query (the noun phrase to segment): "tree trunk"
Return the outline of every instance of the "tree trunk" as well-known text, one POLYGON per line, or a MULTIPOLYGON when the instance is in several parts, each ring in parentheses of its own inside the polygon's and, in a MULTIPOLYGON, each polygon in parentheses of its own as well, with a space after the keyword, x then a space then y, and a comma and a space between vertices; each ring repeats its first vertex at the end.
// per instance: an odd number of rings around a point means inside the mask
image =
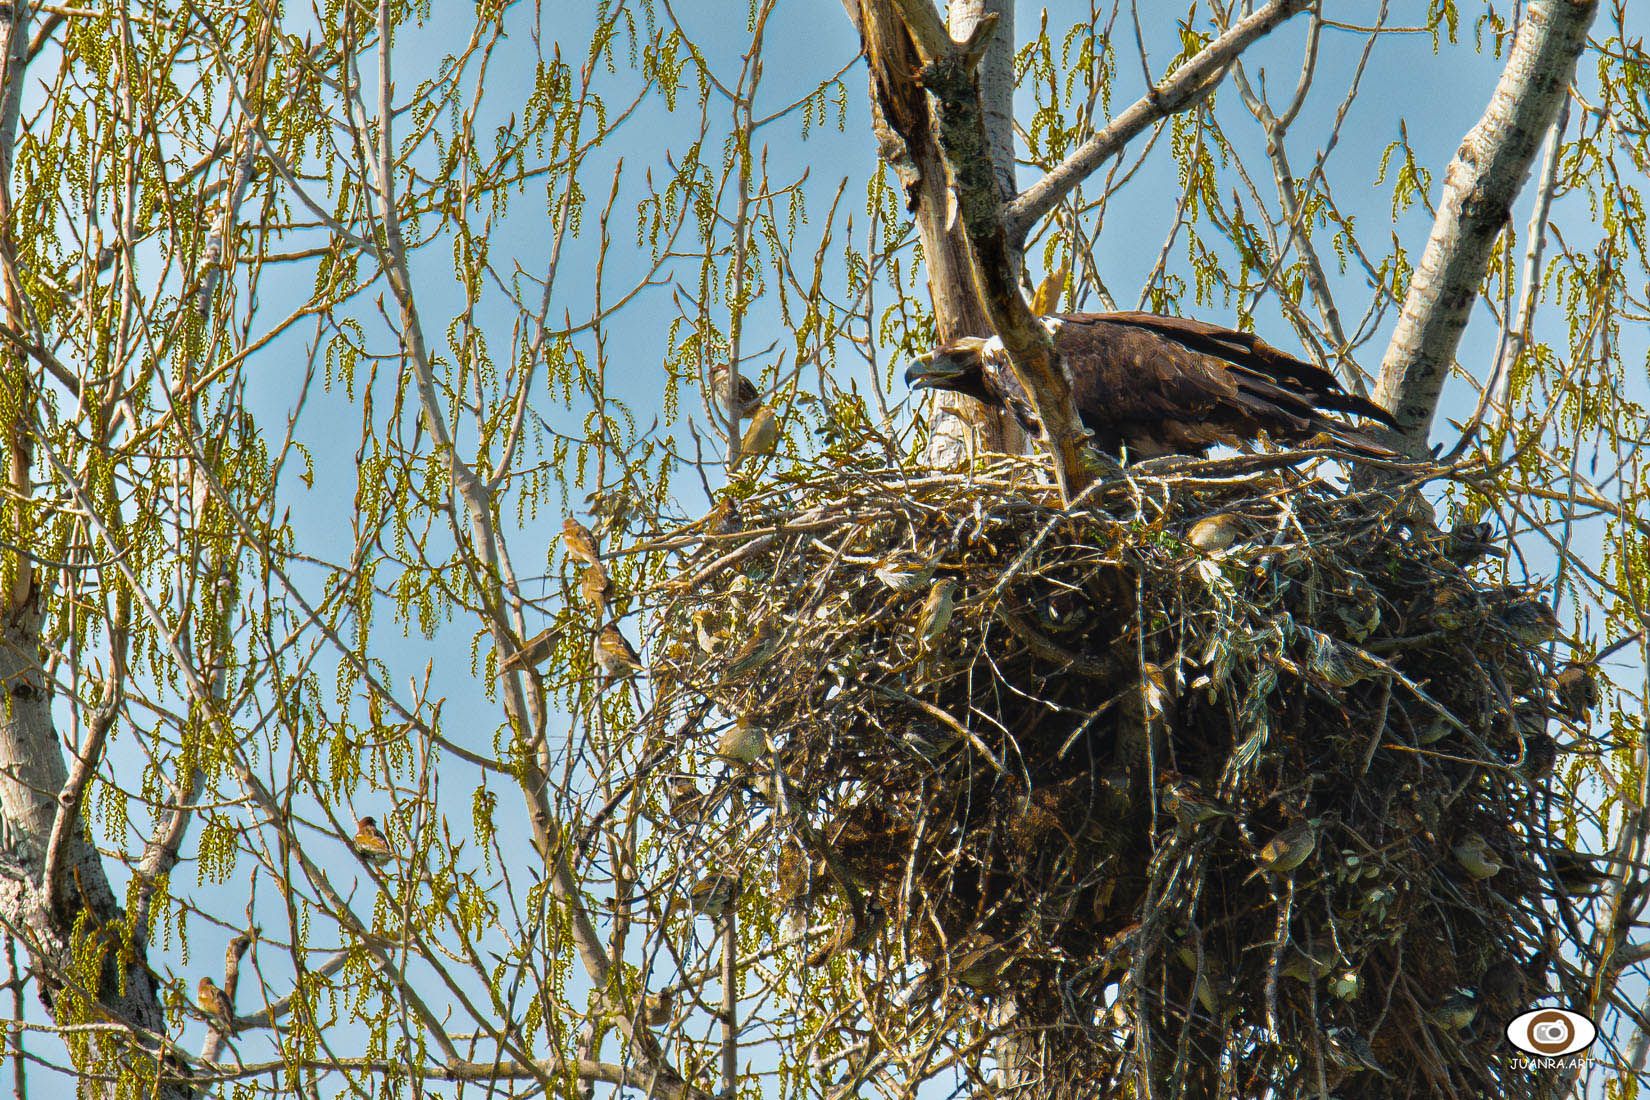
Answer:
MULTIPOLYGON (((914 80, 922 64, 894 5, 861 0, 860 26, 869 63, 874 127, 880 154, 899 177, 923 247, 940 343, 968 335, 989 335, 992 329, 973 278, 971 261, 925 91, 914 80)), ((930 433, 924 460, 935 467, 950 468, 964 461, 972 450, 1018 453, 1025 451, 1026 438, 1013 419, 958 394, 938 393, 929 396, 930 433)), ((970 26, 987 12, 999 12, 999 25, 981 67, 982 94, 986 95, 996 174, 1006 197, 1013 195, 1012 120, 1012 4, 1006 0, 958 0, 951 8, 952 27, 970 26)))
MULTIPOLYGON (((50 882, 46 882, 47 854, 59 805, 58 794, 69 780, 50 713, 51 701, 38 659, 41 621, 36 591, 19 602, 9 602, 0 635, 0 682, 6 685, 6 706, 0 709, 0 821, 4 830, 4 852, 0 854, 0 920, 27 952, 42 1003, 58 1025, 116 1022, 159 1037, 168 1031, 156 978, 144 960, 146 929, 127 927, 96 852, 76 815, 66 822, 50 882)), ((106 1035, 75 1051, 80 1068, 93 1064, 106 1071, 132 1065, 131 1041, 106 1035)), ((182 1099, 192 1092, 180 1081, 157 1087, 150 1096, 182 1099)), ((152 1050, 152 1044, 139 1038, 136 1042, 152 1050)))
POLYGON ((1017 193, 1014 153, 1013 97, 1015 84, 1013 66, 1015 40, 1013 0, 951 0, 947 8, 948 30, 955 41, 966 41, 980 21, 993 15, 997 17, 996 28, 987 43, 977 71, 982 109, 991 155, 992 166, 1004 204, 1013 199, 1017 193))
POLYGON ((1441 390, 1497 240, 1544 137, 1566 95, 1597 7, 1596 0, 1536 0, 1528 9, 1505 68, 1483 117, 1464 139, 1446 174, 1444 192, 1430 237, 1410 285, 1396 329, 1384 357, 1375 401, 1392 411, 1399 422, 1400 448, 1413 457, 1424 457, 1441 390))
MULTIPOLYGON (((116 1023, 137 1030, 138 1036, 107 1032, 69 1045, 77 1067, 111 1073, 135 1067, 134 1045, 158 1060, 155 1039, 168 1031, 156 978, 144 959, 147 929, 129 927, 112 891, 98 854, 85 833, 51 712, 52 698, 39 660, 42 592, 29 558, 9 550, 0 561, 5 584, 0 604, 0 680, 6 695, 0 721, 0 922, 28 953, 33 978, 45 1008, 59 1025, 116 1023)), ((0 282, 7 324, 15 331, 29 331, 16 269, 16 233, 11 176, 28 57, 31 5, 25 0, 0 5, 0 216, 0 282)), ((22 354, 10 349, 0 359, 0 383, 10 395, 2 437, 8 500, 0 510, 0 529, 9 547, 32 545, 36 520, 32 480, 37 393, 22 354)), ((182 1100, 194 1091, 181 1079, 144 1090, 160 1100, 182 1100)), ((102 1091, 113 1094, 112 1077, 102 1091)))

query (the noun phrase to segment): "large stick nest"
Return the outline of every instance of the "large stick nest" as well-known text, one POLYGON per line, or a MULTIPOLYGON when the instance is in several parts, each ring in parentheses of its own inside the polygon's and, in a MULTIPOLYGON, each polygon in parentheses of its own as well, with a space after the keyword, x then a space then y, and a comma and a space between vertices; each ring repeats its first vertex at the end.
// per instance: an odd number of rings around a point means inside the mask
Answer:
POLYGON ((1349 494, 1292 470, 1258 471, 1232 460, 1105 482, 1069 512, 1021 461, 972 477, 853 473, 767 490, 704 522, 661 618, 653 677, 681 712, 708 715, 675 758, 701 761, 729 731, 767 736, 767 752, 693 799, 680 774, 670 779, 678 816, 746 815, 745 835, 777 839, 719 857, 806 917, 838 916, 839 932, 814 944, 814 963, 875 957, 915 987, 866 1005, 895 1022, 919 1002, 1019 1028, 1019 1060, 1093 1095, 1149 1073, 1154 1096, 1496 1096, 1528 1093, 1532 1074, 1511 1064, 1502 1026, 1547 990, 1558 937, 1549 896, 1587 871, 1550 838, 1541 795, 1559 750, 1549 729, 1572 700, 1555 698, 1546 666, 1557 619, 1533 594, 1477 580, 1469 562, 1490 547, 1435 530, 1413 494, 1349 494), (1279 836, 1311 851, 1291 871, 1270 865, 1279 836), (943 591, 955 594, 950 623, 933 630, 943 591))

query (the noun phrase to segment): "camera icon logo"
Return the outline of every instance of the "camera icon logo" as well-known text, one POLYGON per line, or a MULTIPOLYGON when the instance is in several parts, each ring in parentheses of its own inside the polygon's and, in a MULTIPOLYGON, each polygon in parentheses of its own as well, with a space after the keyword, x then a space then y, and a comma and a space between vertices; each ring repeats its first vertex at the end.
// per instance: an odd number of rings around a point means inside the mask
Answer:
POLYGON ((1591 1045, 1596 1039, 1596 1027, 1586 1016, 1564 1009, 1544 1008, 1523 1013, 1508 1024, 1506 1030, 1507 1039, 1519 1050, 1537 1057, 1554 1058, 1572 1054, 1591 1045))
POLYGON ((1533 1024, 1530 1029, 1530 1037, 1533 1044, 1555 1049, 1568 1045, 1573 1035, 1573 1027, 1565 1020, 1549 1020, 1533 1024))

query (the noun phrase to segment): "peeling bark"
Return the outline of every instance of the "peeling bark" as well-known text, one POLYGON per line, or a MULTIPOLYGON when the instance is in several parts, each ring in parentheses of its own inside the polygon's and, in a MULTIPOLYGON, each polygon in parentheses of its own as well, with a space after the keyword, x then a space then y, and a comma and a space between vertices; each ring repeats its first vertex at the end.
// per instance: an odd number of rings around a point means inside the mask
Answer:
POLYGON ((1006 203, 1012 200, 1017 192, 1014 152, 1013 100, 1015 85, 1013 65, 1015 42, 1014 5, 1012 0, 950 0, 947 6, 948 31, 954 41, 967 41, 982 21, 995 17, 995 29, 986 41, 977 71, 980 104, 990 163, 1001 200, 1006 203))
POLYGON ((1083 451, 1089 433, 1080 422, 1072 401, 1069 380, 1054 355, 1051 336, 1032 313, 1019 288, 1019 250, 1004 226, 1005 205, 991 164, 991 147, 976 72, 998 22, 994 19, 975 22, 965 39, 953 39, 928 0, 899 0, 906 26, 924 62, 918 81, 934 95, 936 131, 954 187, 956 206, 972 256, 974 280, 996 333, 1002 341, 1013 370, 1027 392, 1043 431, 1043 441, 1051 453, 1063 500, 1073 501, 1094 478, 1093 468, 1084 460, 1083 451))
POLYGON ((1529 7, 1501 77, 1483 117, 1465 137, 1446 173, 1444 190, 1430 236, 1407 293, 1396 329, 1384 356, 1375 400, 1392 411, 1400 423, 1397 444, 1412 457, 1424 457, 1440 393, 1498 238, 1510 217, 1511 206, 1529 173, 1536 154, 1566 95, 1597 7, 1596 0, 1536 0, 1529 7))
MULTIPOLYGON (((964 230, 954 216, 949 177, 938 145, 927 95, 914 79, 921 63, 901 19, 890 4, 864 1, 858 19, 869 64, 874 129, 881 158, 895 170, 922 242, 940 343, 968 335, 988 335, 994 330, 973 282, 964 230)), ((938 392, 929 398, 931 426, 925 458, 932 467, 949 468, 964 462, 973 450, 1019 453, 1025 449, 1024 435, 1012 419, 962 395, 938 392)), ((1012 150, 1012 46, 992 61, 1006 73, 1008 104, 1003 110, 1007 148, 1012 150)), ((957 6, 956 19, 972 18, 967 12, 1004 7, 1007 0, 978 0, 957 6)), ((1012 187, 1012 160, 1010 156, 1005 178, 1012 187)))

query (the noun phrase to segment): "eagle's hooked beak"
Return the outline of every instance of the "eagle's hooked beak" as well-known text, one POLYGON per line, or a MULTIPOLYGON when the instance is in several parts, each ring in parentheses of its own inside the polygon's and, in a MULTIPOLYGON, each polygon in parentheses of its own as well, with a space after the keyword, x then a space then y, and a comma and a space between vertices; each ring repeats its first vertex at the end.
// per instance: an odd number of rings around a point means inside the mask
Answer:
POLYGON ((925 354, 912 361, 905 374, 905 380, 910 389, 947 388, 948 384, 964 377, 967 373, 967 367, 943 352, 936 351, 925 354))

